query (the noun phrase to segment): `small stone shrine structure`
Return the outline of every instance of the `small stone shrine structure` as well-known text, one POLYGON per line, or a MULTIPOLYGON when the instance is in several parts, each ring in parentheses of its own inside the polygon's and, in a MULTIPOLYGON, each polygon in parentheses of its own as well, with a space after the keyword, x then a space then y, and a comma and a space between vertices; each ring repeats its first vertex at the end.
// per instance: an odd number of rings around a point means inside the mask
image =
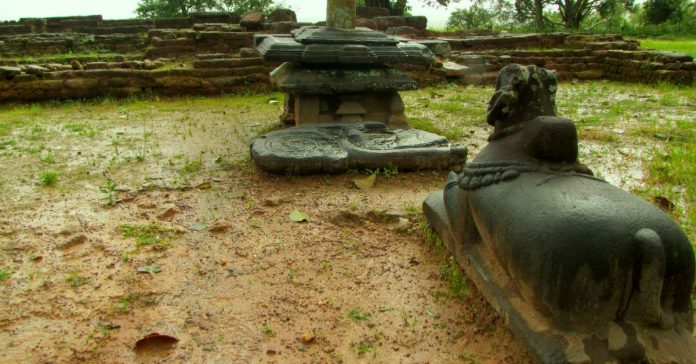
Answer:
POLYGON ((578 141, 574 122, 556 116, 555 95, 557 87, 554 73, 541 68, 513 64, 502 69, 498 76, 496 89, 488 108, 488 123, 495 127, 488 144, 460 174, 451 173, 442 191, 431 194, 422 206, 428 221, 491 305, 497 309, 527 346, 532 357, 543 363, 696 363, 696 341, 693 335, 694 317, 691 296, 694 279, 694 254, 687 236, 671 218, 655 206, 594 176, 590 169, 578 161, 578 141))
POLYGON ((413 43, 403 43, 382 33, 365 28, 355 29, 355 1, 329 0, 327 11, 327 27, 306 26, 296 30, 289 35, 278 35, 266 38, 257 48, 266 60, 286 62, 271 73, 271 81, 287 94, 284 121, 298 125, 321 122, 351 122, 374 121, 397 127, 405 126, 404 106, 398 91, 416 89, 416 82, 401 71, 386 66, 391 63, 420 64, 430 64, 433 60, 433 53, 424 46, 413 43))
POLYGON ((261 168, 278 173, 337 173, 350 168, 376 168, 392 165, 404 169, 450 168, 457 169, 465 162, 466 148, 449 145, 446 138, 418 130, 396 130, 391 128, 408 129, 403 102, 398 91, 416 89, 416 81, 400 71, 388 66, 395 63, 428 65, 433 62, 433 54, 426 46, 414 43, 403 43, 382 33, 365 28, 355 29, 356 15, 356 4, 354 0, 328 0, 326 26, 305 26, 287 35, 266 36, 256 47, 266 60, 286 62, 271 73, 271 81, 286 93, 283 121, 303 127, 276 132, 255 140, 251 149, 253 159, 261 168))

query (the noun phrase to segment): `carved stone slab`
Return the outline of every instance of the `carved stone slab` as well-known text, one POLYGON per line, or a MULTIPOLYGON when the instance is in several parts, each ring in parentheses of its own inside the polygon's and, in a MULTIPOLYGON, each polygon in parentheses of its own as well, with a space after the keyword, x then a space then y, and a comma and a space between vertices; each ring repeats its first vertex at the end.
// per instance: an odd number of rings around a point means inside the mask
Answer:
POLYGON ((305 174, 328 173, 341 173, 353 168, 364 169, 373 169, 394 166, 402 170, 439 169, 460 170, 466 161, 467 151, 466 147, 451 145, 446 138, 424 131, 413 129, 389 129, 382 123, 369 122, 352 124, 326 124, 308 125, 272 132, 255 140, 251 146, 251 156, 260 168, 273 173, 305 174))
POLYGON ((347 93, 403 91, 416 89, 417 84, 414 80, 401 71, 392 68, 382 67, 349 69, 339 67, 333 68, 329 67, 313 68, 303 67, 293 63, 285 63, 271 72, 271 82, 276 85, 284 92, 315 95, 343 94, 347 93))
POLYGON ((350 30, 327 29, 313 26, 300 28, 294 32, 294 36, 278 35, 267 37, 258 45, 257 49, 268 61, 295 62, 317 64, 392 64, 396 63, 428 65, 433 62, 433 54, 426 46, 415 43, 402 43, 381 33, 362 28, 350 30))

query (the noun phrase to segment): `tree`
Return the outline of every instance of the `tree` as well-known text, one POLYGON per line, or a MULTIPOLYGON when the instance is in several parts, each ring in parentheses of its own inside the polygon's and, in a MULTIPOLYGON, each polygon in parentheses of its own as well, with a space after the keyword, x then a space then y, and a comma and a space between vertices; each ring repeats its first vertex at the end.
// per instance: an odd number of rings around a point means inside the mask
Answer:
POLYGON ((649 24, 661 24, 669 20, 679 21, 681 18, 686 7, 686 1, 682 0, 648 0, 643 4, 644 18, 645 22, 649 24))
POLYGON ((141 0, 136 10, 138 17, 145 18, 184 17, 189 16, 190 13, 195 12, 200 12, 209 11, 215 9, 217 5, 216 0, 141 0))
POLYGON ((527 22, 533 18, 536 31, 541 31, 544 26, 544 22, 543 9, 550 0, 515 0, 514 6, 516 13, 516 18, 521 22, 527 22))
POLYGON ((490 11, 476 4, 470 6, 472 7, 455 10, 450 16, 447 23, 447 28, 452 30, 457 29, 477 29, 490 28, 492 27, 493 15, 490 11))
POLYGON ((188 16, 194 12, 221 11, 229 12, 233 12, 241 14, 252 11, 259 11, 264 12, 272 9, 275 0, 141 0, 136 10, 139 18, 184 17, 188 16))
POLYGON ((455 11, 449 16, 447 27, 450 29, 465 29, 502 27, 512 27, 515 20, 515 13, 514 8, 509 0, 476 0, 472 6, 466 9, 459 9, 455 11))
POLYGON ((218 9, 228 12, 242 14, 253 11, 266 12, 274 8, 274 0, 218 0, 218 9))

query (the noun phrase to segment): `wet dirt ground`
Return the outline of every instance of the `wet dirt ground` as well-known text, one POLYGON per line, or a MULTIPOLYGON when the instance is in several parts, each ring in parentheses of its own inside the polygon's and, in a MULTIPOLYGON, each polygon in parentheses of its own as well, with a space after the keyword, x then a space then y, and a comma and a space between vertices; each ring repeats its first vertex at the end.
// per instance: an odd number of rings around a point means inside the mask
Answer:
MULTIPOLYGON (((0 255, 7 277, 0 284, 4 304, 0 314, 0 362, 61 363, 75 362, 302 363, 530 363, 522 347, 504 323, 471 285, 458 293, 444 277, 448 267, 447 253, 423 240, 420 206, 429 192, 442 188, 446 171, 382 171, 372 189, 356 189, 351 180, 366 176, 358 173, 304 177, 270 175, 255 169, 247 154, 248 143, 256 135, 276 126, 280 95, 213 98, 115 101, 19 107, 2 114, 13 127, 2 136, 0 153, 0 255), (153 332, 173 336, 178 342, 159 342, 136 350, 136 342, 153 332), (307 214, 308 222, 293 222, 289 217, 294 210, 307 214)), ((617 183, 638 179, 630 171, 640 169, 640 157, 628 156, 628 167, 614 172, 598 152, 588 165, 607 176, 618 172, 617 183)), ((489 128, 481 124, 466 126, 460 142, 472 146, 472 155, 484 145, 489 128)), ((416 102, 417 96, 407 96, 407 106, 416 102)), ((490 89, 472 89, 479 93, 490 94, 490 89)))

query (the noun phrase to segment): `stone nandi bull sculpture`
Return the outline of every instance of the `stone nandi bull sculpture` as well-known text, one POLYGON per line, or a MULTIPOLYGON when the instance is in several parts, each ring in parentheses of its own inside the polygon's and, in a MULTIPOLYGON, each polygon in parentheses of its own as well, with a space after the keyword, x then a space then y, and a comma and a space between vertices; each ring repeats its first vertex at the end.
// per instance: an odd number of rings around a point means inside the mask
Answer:
POLYGON ((694 279, 694 255, 688 238, 673 220, 653 205, 594 176, 588 168, 578 162, 577 134, 573 121, 555 116, 556 79, 553 73, 544 69, 514 65, 503 68, 498 77, 496 91, 488 107, 488 123, 495 127, 488 144, 460 174, 450 173, 444 191, 433 193, 424 204, 424 211, 430 223, 481 291, 523 340, 537 360, 550 363, 615 362, 695 363, 694 317, 691 296, 694 279))

